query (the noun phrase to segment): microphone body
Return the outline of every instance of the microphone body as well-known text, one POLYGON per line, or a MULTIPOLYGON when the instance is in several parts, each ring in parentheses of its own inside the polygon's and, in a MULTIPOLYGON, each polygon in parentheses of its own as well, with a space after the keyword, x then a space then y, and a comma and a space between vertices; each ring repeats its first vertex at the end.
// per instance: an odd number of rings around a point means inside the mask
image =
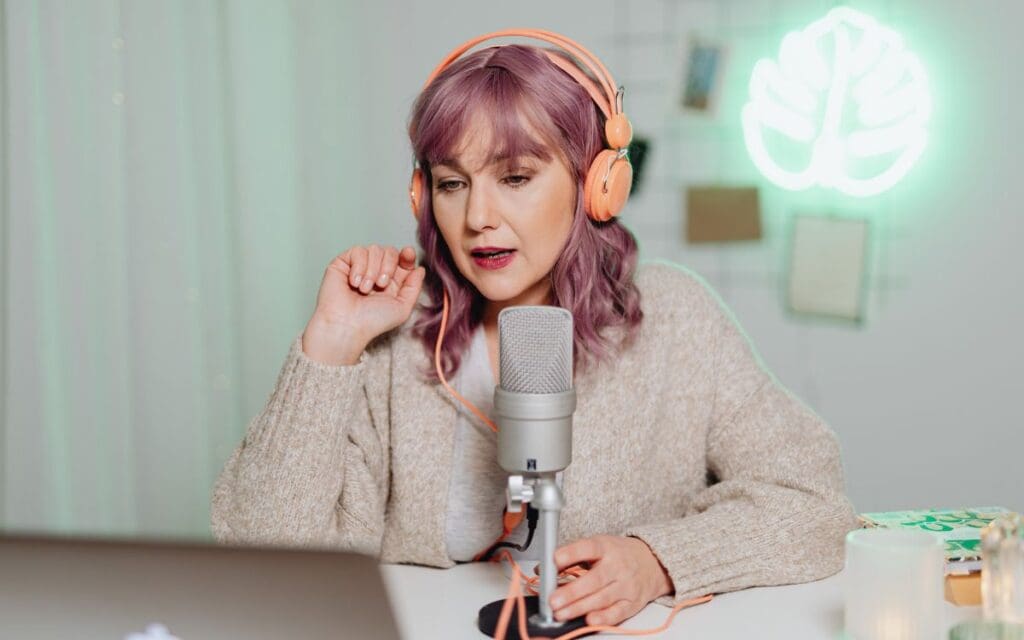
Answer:
POLYGON ((572 417, 576 404, 575 392, 572 385, 573 361, 573 318, 567 309, 549 306, 519 306, 503 309, 498 316, 499 342, 499 383, 495 390, 494 407, 499 426, 498 443, 499 464, 510 473, 536 474, 557 472, 566 468, 571 462, 571 439, 572 417))

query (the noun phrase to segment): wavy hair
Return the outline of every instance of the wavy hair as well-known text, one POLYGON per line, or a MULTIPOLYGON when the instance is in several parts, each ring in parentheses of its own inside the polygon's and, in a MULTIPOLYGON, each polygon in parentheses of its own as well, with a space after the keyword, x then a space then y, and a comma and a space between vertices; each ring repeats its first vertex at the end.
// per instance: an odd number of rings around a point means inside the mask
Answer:
MULTIPOLYGON (((430 301, 422 305, 413 329, 433 363, 435 345, 441 322, 443 289, 448 291, 450 306, 440 363, 446 378, 457 372, 463 352, 482 319, 486 300, 458 270, 433 216, 431 165, 451 156, 477 113, 493 126, 492 140, 497 154, 512 157, 531 154, 550 159, 549 149, 557 151, 577 182, 574 216, 567 241, 549 276, 552 284, 551 304, 568 309, 574 317, 574 366, 580 371, 611 357, 634 339, 642 319, 639 291, 634 281, 638 252, 635 236, 616 220, 593 222, 583 211, 583 184, 592 160, 605 147, 603 114, 581 84, 551 62, 540 48, 523 45, 508 45, 486 48, 451 63, 417 98, 410 115, 409 134, 415 157, 424 175, 424 195, 420 204, 417 233, 426 272, 424 289, 430 301), (542 139, 533 139, 524 123, 529 123, 542 139)), ((438 379, 433 367, 423 373, 429 379, 438 379)))

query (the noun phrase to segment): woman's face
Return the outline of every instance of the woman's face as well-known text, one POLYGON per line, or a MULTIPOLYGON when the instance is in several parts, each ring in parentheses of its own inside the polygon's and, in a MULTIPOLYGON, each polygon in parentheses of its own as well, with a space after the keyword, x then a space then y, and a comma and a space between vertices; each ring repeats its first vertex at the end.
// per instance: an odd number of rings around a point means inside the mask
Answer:
POLYGON ((485 121, 477 117, 464 136, 454 158, 431 166, 433 212, 439 228, 459 270, 487 300, 501 308, 514 305, 547 303, 550 292, 549 275, 567 240, 571 228, 575 203, 576 181, 555 150, 551 150, 551 159, 546 161, 536 157, 492 158, 491 131, 485 121))

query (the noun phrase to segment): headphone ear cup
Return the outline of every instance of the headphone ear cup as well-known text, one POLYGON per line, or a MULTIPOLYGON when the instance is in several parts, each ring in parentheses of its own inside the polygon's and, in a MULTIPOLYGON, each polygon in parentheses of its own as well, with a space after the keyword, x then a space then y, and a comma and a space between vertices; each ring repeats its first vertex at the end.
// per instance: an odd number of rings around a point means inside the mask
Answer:
POLYGON ((630 193, 632 181, 632 168, 627 157, 619 157, 617 151, 606 149, 599 153, 590 166, 584 185, 584 208, 590 218, 597 221, 604 222, 619 214, 624 207, 630 193), (608 175, 606 189, 605 180, 608 175))
POLYGON ((419 169, 414 169, 411 177, 409 191, 411 208, 414 216, 418 221, 419 216, 420 206, 423 196, 423 172, 419 169))

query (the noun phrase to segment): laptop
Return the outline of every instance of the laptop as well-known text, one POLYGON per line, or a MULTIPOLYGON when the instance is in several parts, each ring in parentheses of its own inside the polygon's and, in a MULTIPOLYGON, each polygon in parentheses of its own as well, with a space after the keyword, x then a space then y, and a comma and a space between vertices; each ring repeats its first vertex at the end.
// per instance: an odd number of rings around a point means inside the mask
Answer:
POLYGON ((216 546, 212 544, 144 542, 0 535, 0 638, 63 640, 168 640, 233 640, 349 638, 400 638, 376 558, 341 552, 216 546))

